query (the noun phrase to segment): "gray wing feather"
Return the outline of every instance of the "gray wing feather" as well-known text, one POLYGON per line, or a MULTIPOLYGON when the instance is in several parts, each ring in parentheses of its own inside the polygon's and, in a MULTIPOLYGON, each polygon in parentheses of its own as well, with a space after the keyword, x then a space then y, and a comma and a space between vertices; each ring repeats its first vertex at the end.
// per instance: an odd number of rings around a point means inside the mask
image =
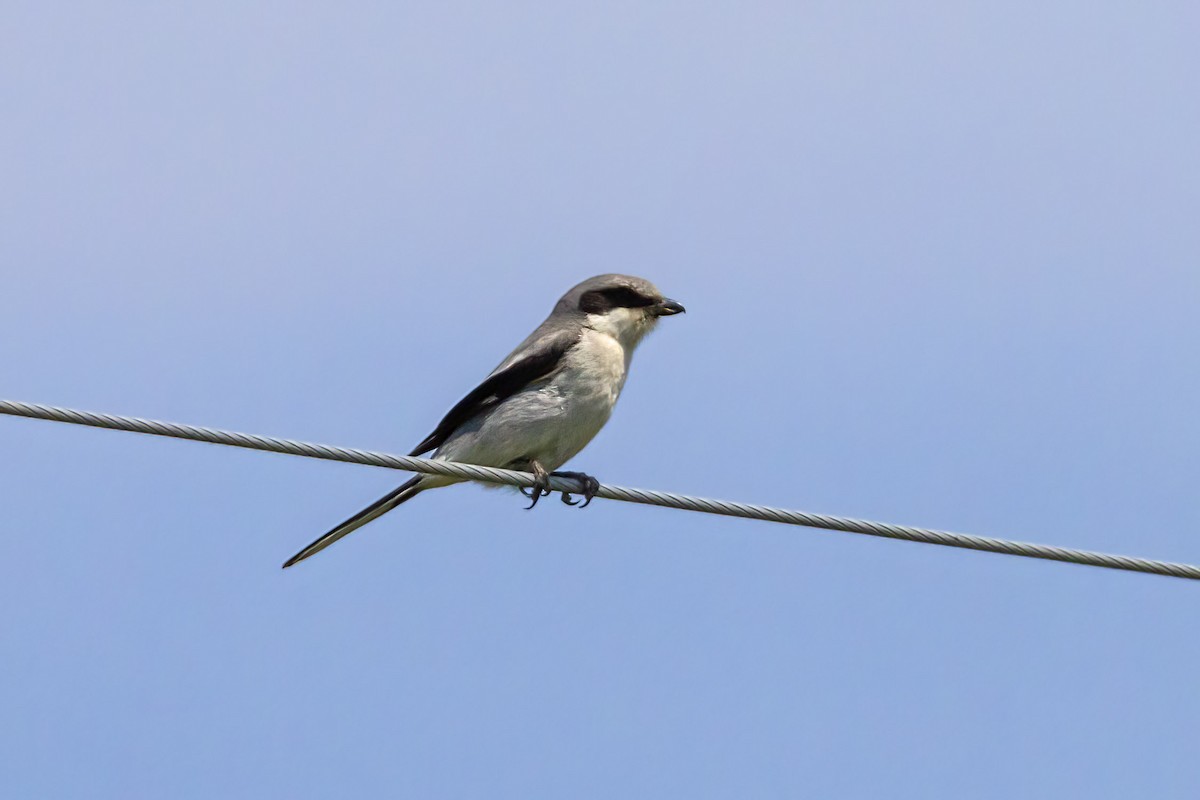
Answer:
POLYGON ((556 312, 528 337, 477 387, 456 404, 445 416, 432 433, 411 451, 410 456, 419 456, 441 446, 458 427, 482 411, 493 406, 558 369, 563 356, 579 339, 582 330, 579 322, 571 315, 556 312))

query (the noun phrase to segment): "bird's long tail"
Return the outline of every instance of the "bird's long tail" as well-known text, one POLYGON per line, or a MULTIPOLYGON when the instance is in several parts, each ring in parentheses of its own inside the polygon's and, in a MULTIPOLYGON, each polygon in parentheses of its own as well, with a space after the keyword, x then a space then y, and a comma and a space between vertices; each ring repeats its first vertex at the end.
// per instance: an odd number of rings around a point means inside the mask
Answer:
POLYGON ((285 569, 321 551, 355 530, 379 517, 415 496, 426 488, 419 485, 426 476, 418 475, 385 496, 327 532, 282 564, 285 569))

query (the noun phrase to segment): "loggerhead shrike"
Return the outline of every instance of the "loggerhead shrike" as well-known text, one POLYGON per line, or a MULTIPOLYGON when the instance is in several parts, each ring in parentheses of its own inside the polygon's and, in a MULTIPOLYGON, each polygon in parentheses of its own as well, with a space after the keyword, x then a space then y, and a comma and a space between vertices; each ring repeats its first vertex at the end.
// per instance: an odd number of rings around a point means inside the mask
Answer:
MULTIPOLYGON (((554 472, 584 448, 607 422, 625 382, 633 350, 661 317, 682 313, 685 307, 667 298, 649 281, 631 276, 608 273, 579 283, 559 300, 549 317, 511 353, 487 378, 448 412, 435 429, 409 454, 416 457, 436 448, 433 458, 532 472, 538 481, 528 494, 531 509, 543 495, 549 495, 549 475, 578 479, 585 487, 583 507, 589 503, 600 485, 595 478, 579 472, 554 472)), ((304 560, 427 489, 451 485, 462 480, 422 473, 323 535, 287 561, 284 569, 304 560)), ((561 499, 572 506, 576 504, 565 491, 561 499)))

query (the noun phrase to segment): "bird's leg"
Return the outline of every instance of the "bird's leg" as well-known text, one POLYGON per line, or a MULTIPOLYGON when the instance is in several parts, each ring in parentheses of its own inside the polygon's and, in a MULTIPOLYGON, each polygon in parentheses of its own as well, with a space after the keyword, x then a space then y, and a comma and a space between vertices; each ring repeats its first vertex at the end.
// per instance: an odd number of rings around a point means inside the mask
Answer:
POLYGON ((535 477, 534 483, 529 492, 522 488, 521 491, 525 496, 531 498, 531 504, 525 509, 528 510, 536 506, 541 496, 550 495, 549 480, 550 474, 537 460, 530 460, 529 465, 529 471, 533 473, 535 477))
MULTIPOLYGON (((584 499, 581 508, 586 507, 595 496, 600 487, 599 481, 594 477, 581 472, 565 471, 554 471, 551 476, 578 480, 584 487, 583 495, 584 499)), ((571 499, 571 495, 567 492, 563 492, 561 498, 563 502, 569 505, 577 505, 579 501, 571 499)))

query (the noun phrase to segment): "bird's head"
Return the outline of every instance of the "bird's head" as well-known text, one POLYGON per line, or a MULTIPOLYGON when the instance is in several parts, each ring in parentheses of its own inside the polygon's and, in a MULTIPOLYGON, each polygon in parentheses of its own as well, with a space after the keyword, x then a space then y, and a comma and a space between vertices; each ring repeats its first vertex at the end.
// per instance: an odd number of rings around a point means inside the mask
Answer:
POLYGON ((590 278, 571 289, 559 302, 560 308, 585 315, 586 326, 611 335, 626 346, 635 346, 647 332, 653 329, 660 318, 685 312, 681 304, 664 296, 652 282, 639 277, 617 274, 607 274, 590 278))

